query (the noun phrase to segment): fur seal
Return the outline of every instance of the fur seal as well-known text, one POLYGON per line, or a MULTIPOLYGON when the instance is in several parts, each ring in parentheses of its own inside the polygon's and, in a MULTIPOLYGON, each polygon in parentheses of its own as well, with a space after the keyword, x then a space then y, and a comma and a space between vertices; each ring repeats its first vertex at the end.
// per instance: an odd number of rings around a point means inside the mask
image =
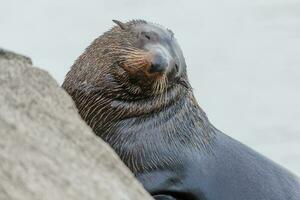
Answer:
POLYGON ((300 200, 300 186, 299 179, 293 174, 246 146, 224 134, 213 126, 195 100, 186 72, 186 64, 180 47, 171 31, 159 25, 140 20, 134 20, 126 23, 114 21, 117 25, 95 40, 76 61, 66 76, 63 87, 72 97, 82 118, 93 128, 94 132, 107 142, 117 152, 120 157, 146 189, 155 199, 168 200, 300 200))

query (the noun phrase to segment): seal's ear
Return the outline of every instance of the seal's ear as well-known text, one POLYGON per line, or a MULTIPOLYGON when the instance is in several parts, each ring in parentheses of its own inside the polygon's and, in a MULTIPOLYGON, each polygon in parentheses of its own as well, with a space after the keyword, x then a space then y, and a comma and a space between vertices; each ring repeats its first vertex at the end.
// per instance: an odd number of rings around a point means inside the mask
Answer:
POLYGON ((126 25, 122 22, 117 20, 112 20, 114 23, 118 25, 121 29, 125 30, 126 29, 126 25))

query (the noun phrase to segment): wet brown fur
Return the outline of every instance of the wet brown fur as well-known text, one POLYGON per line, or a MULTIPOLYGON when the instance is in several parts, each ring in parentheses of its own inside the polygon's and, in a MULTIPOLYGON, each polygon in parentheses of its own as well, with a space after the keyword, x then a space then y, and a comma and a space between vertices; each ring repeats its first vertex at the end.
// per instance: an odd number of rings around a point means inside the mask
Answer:
MULTIPOLYGON (((188 143, 192 146, 201 149, 209 149, 211 139, 214 131, 206 117, 205 113, 201 110, 195 100, 185 71, 178 80, 171 82, 165 74, 148 74, 152 54, 134 47, 135 39, 130 31, 123 30, 120 26, 115 26, 94 41, 76 61, 66 76, 63 87, 72 97, 81 116, 94 131, 114 148, 126 165, 135 173, 168 165, 176 159, 175 153, 181 153, 179 147, 188 143), (164 155, 160 152, 165 143, 172 145, 173 149, 165 150, 172 152, 172 156, 164 155), (159 135, 150 134, 146 131, 156 126, 161 127, 159 135), (181 127, 176 127, 179 123, 181 127)), ((127 27, 133 26, 138 23, 147 23, 143 21, 132 21, 123 25, 127 27)))

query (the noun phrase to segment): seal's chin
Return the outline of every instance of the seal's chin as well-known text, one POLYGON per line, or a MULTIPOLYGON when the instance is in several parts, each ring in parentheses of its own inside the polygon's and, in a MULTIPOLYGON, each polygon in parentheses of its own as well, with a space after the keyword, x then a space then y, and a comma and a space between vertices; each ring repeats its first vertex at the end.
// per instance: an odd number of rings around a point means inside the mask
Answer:
POLYGON ((138 91, 139 92, 135 94, 137 95, 146 96, 151 96, 163 94, 167 89, 169 86, 169 82, 167 77, 165 73, 150 74, 150 76, 148 73, 144 73, 141 75, 137 75, 135 76, 131 74, 130 77, 130 84, 132 84, 133 85, 129 88, 136 88, 135 92, 136 91, 138 91))

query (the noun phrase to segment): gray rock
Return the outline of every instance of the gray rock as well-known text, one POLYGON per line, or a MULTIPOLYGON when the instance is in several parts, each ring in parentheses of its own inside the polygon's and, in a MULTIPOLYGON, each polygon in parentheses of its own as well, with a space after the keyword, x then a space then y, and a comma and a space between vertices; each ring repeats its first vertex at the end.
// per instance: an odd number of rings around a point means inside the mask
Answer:
POLYGON ((110 147, 92 133, 91 129, 81 120, 71 99, 47 72, 33 67, 29 58, 0 49, 0 200, 6 200, 10 199, 17 200, 49 200, 68 199, 77 200, 103 199, 107 200, 152 199, 123 164, 110 147))

